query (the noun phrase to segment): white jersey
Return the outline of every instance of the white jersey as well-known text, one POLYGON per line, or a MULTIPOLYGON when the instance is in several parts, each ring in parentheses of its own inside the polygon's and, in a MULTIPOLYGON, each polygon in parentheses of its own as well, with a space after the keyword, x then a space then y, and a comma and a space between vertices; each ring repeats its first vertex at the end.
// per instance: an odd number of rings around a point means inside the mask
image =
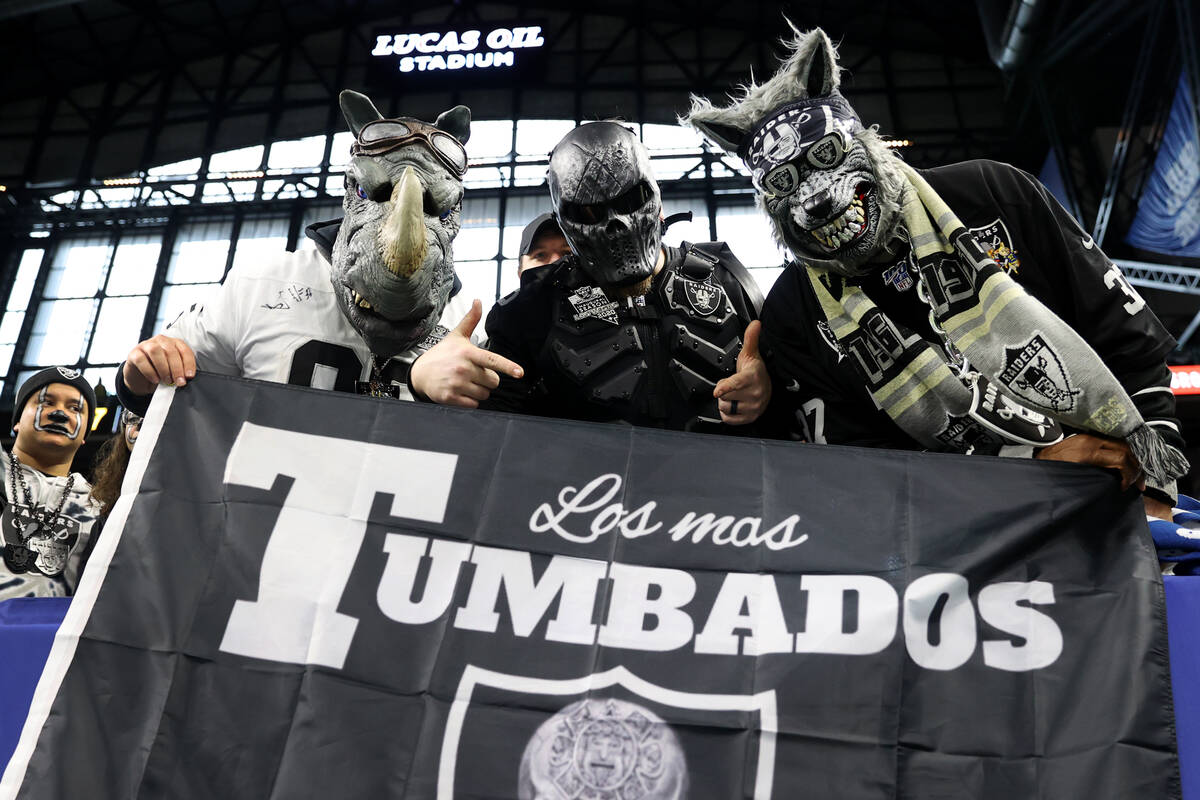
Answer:
POLYGON ((48 475, 18 462, 29 495, 27 499, 20 480, 12 479, 9 454, 0 449, 0 479, 3 483, 3 506, 0 512, 2 559, 0 563, 0 598, 65 596, 73 594, 78 582, 84 554, 88 551, 90 538, 94 535, 100 510, 99 504, 89 497, 91 486, 82 475, 75 473, 70 483, 70 493, 63 499, 68 483, 68 477, 48 475))
MULTIPOLYGON (((210 302, 193 305, 165 328, 164 333, 185 340, 195 353, 199 370, 275 382, 352 392, 371 378, 372 357, 368 346, 340 309, 331 281, 329 263, 316 249, 286 252, 263 263, 233 268, 210 302)), ((412 400, 407 384, 407 370, 412 361, 457 325, 470 309, 471 300, 463 297, 461 292, 447 303, 438 329, 418 345, 393 357, 381 370, 381 377, 395 386, 401 399, 412 400)))

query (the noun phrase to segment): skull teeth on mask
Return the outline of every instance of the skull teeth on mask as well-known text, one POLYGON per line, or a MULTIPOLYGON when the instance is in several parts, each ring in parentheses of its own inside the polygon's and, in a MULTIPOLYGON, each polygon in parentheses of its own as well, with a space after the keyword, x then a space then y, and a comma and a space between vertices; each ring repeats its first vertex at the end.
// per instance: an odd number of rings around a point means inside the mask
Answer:
POLYGON ((564 137, 551 154, 548 178, 552 202, 560 227, 586 273, 602 288, 621 288, 638 284, 653 275, 661 247, 661 195, 650 169, 649 157, 644 147, 630 131, 611 121, 584 124, 564 137))

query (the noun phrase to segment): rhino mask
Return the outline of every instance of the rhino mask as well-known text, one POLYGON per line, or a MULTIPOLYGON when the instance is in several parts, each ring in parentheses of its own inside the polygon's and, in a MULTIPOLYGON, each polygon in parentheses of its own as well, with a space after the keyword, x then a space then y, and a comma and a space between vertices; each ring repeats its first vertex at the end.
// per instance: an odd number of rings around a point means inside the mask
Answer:
POLYGON ((463 146, 470 136, 470 110, 459 105, 441 114, 433 125, 411 118, 384 119, 367 96, 347 90, 340 94, 340 107, 355 138, 345 176, 344 217, 332 250, 332 283, 342 311, 379 359, 386 359, 419 343, 436 328, 452 288, 454 277, 452 242, 459 230, 467 157, 463 146))
POLYGON ((901 235, 899 210, 906 183, 897 166, 897 156, 889 152, 873 129, 865 129, 839 90, 840 75, 835 48, 821 29, 801 33, 793 27, 795 36, 788 44, 791 54, 770 81, 760 85, 751 83, 729 107, 716 108, 706 99, 693 96, 689 115, 679 121, 694 127, 724 149, 741 157, 752 173, 759 203, 770 217, 777 241, 802 261, 822 265, 846 276, 864 275, 886 258, 887 250, 901 235))

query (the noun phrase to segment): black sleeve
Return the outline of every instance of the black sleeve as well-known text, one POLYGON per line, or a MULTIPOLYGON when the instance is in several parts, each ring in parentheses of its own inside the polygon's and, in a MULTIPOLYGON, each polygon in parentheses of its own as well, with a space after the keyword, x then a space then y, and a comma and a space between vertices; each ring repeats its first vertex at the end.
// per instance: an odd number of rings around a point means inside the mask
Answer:
MULTIPOLYGON (((1077 222, 1034 177, 1013 167, 1000 180, 1012 183, 1011 193, 1019 200, 1006 206, 1005 213, 1022 215, 1021 228, 1032 241, 1025 247, 1036 247, 1037 264, 1054 289, 1058 307, 1053 309, 1093 347, 1128 393, 1142 416, 1168 443, 1180 448, 1184 446, 1164 356, 1175 346, 1175 340, 1121 272, 1077 222)), ((1009 196, 1005 186, 998 193, 1009 196)))
POLYGON ((135 414, 144 417, 146 414, 153 395, 136 395, 131 392, 124 382, 123 373, 124 362, 118 366, 115 381, 115 392, 121 405, 135 414))
POLYGON ((498 301, 489 313, 485 325, 488 338, 488 349, 518 364, 525 373, 521 380, 500 374, 500 384, 480 406, 486 409, 531 414, 544 413, 538 400, 542 395, 540 370, 538 359, 541 346, 549 331, 551 309, 543 278, 527 285, 498 301))

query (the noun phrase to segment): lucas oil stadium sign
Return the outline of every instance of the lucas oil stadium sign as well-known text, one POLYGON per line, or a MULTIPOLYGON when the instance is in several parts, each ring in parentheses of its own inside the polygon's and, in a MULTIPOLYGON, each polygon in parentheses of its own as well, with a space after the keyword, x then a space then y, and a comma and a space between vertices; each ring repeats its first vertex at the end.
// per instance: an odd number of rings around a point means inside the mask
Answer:
POLYGON ((510 79, 517 70, 524 73, 531 62, 535 62, 545 43, 541 25, 510 25, 503 24, 472 29, 441 29, 401 32, 377 29, 369 63, 372 73, 378 78, 421 73, 451 75, 467 70, 504 73, 510 79))

